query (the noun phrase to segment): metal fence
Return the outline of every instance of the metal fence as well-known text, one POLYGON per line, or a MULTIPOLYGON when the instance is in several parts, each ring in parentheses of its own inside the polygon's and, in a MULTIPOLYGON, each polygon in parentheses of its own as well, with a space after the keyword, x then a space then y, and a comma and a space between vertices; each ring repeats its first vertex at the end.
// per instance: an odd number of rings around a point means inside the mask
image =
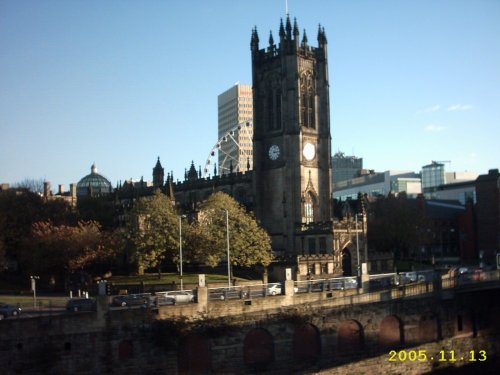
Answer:
POLYGON ((208 301, 238 299, 244 299, 264 297, 280 295, 284 294, 284 288, 282 283, 270 283, 266 284, 260 284, 239 286, 212 288, 208 288, 208 301))

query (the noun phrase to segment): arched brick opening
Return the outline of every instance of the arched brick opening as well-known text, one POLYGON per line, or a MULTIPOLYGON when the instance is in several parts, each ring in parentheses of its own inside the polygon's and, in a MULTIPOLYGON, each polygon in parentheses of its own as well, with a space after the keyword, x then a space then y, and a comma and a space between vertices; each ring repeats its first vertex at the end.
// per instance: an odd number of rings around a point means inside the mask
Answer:
POLYGON ((128 359, 133 357, 133 343, 129 340, 124 340, 119 343, 118 350, 118 358, 121 360, 128 359))
POLYGON ((383 349, 392 348, 397 348, 403 345, 404 341, 404 333, 403 324, 401 320, 397 317, 393 315, 388 315, 381 321, 379 329, 379 344, 383 349))
POLYGON ((437 317, 433 312, 429 312, 422 315, 419 322, 418 329, 418 338, 420 343, 435 341, 439 338, 439 322, 437 317))
POLYGON ((347 353, 358 352, 364 349, 364 334, 363 329, 360 323, 355 320, 347 320, 342 322, 338 329, 337 333, 338 351, 341 353, 347 353))
POLYGON ((293 357, 298 360, 303 361, 314 362, 318 360, 321 354, 321 342, 320 335, 318 329, 314 325, 310 324, 303 324, 295 329, 293 337, 293 357))
POLYGON ((243 345, 244 362, 247 366, 257 370, 263 370, 274 361, 274 342, 273 337, 267 330, 260 328, 255 328, 246 334, 243 345))
POLYGON ((203 374, 211 372, 211 356, 209 340, 197 334, 189 334, 181 339, 179 344, 177 360, 178 366, 178 374, 203 374))

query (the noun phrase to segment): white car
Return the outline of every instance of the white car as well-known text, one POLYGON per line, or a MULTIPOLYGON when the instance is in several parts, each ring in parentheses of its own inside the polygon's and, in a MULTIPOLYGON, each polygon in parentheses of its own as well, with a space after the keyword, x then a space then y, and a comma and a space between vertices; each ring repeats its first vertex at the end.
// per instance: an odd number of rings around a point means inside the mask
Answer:
POLYGON ((172 297, 174 298, 176 303, 185 303, 194 302, 195 299, 193 294, 192 291, 185 290, 183 291, 175 291, 157 292, 155 293, 157 296, 172 297))
POLYGON ((277 283, 279 284, 268 284, 267 293, 269 295, 273 295, 271 296, 277 295, 281 295, 282 293, 282 289, 281 284, 277 283))

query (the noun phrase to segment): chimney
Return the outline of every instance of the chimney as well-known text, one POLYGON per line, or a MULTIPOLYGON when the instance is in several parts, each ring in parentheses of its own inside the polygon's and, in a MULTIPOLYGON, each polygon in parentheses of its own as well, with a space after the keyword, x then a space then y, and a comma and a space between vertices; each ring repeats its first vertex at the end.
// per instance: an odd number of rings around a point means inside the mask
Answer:
POLYGON ((50 182, 46 181, 44 183, 43 196, 44 198, 48 198, 51 194, 50 191, 50 182))
POLYGON ((63 184, 59 184, 58 187, 58 193, 59 195, 63 195, 64 193, 64 186, 63 184))

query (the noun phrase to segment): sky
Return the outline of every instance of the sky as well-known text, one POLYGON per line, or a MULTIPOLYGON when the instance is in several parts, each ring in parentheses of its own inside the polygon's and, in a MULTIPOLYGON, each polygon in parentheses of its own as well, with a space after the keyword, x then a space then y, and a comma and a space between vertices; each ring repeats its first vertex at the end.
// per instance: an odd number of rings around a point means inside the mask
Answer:
POLYGON ((208 156, 217 141, 217 96, 236 83, 251 84, 250 36, 253 28, 257 26, 261 48, 267 48, 270 30, 277 42, 280 19, 288 12, 292 20, 296 18, 302 34, 305 28, 310 45, 317 46, 318 23, 324 27, 328 41, 332 151, 362 157, 365 168, 380 171, 395 169, 418 171, 432 161, 446 161, 446 171, 471 171, 483 174, 500 165, 500 0, 423 0, 417 1, 375 0, 183 0, 0 0, 0 183, 14 183, 29 179, 50 181, 54 191, 59 183, 67 187, 89 173, 92 163, 113 184, 130 179, 152 180, 152 170, 159 156, 166 173, 172 171, 175 179, 183 180, 185 170, 192 162, 203 169, 208 156))

